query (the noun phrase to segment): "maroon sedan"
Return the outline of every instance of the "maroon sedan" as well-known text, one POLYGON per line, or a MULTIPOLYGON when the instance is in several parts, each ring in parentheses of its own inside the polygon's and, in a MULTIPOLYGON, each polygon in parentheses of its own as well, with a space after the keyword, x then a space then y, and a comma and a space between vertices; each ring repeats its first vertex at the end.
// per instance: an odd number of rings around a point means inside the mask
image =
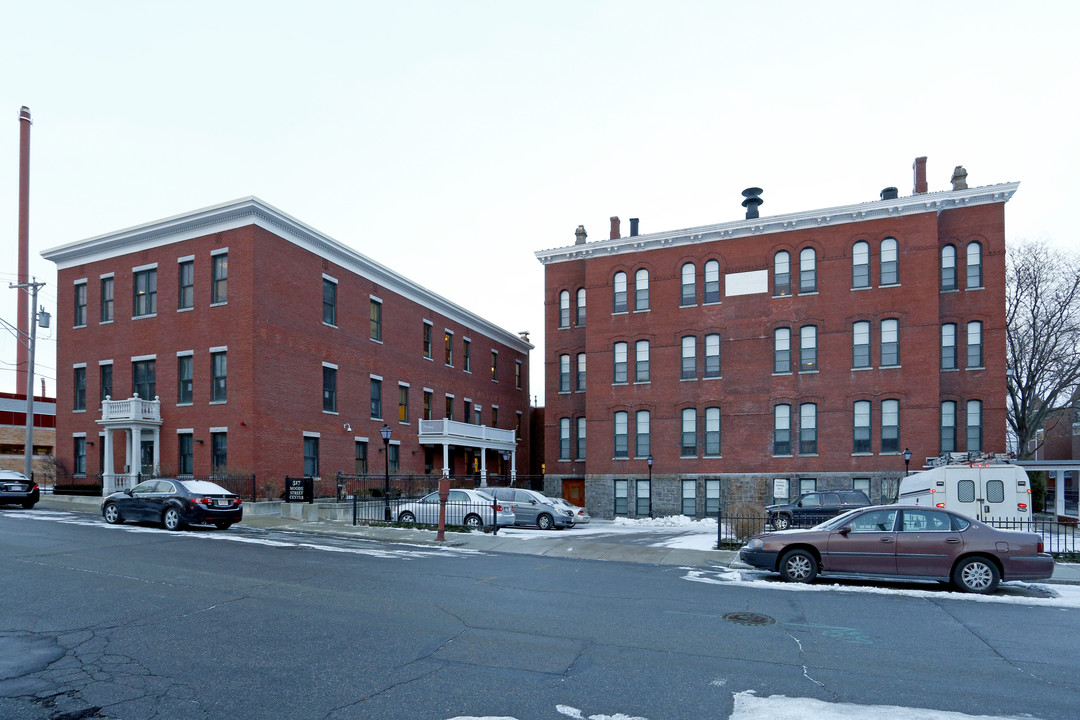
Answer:
POLYGON ((869 507, 848 512, 808 530, 781 531, 756 535, 740 551, 740 559, 749 565, 780 573, 784 581, 809 583, 819 574, 838 577, 933 580, 953 583, 961 592, 992 593, 1001 580, 1037 580, 1051 578, 1054 568, 1053 558, 1044 551, 1042 536, 1032 533, 997 529, 962 515, 935 508, 890 505, 869 507))

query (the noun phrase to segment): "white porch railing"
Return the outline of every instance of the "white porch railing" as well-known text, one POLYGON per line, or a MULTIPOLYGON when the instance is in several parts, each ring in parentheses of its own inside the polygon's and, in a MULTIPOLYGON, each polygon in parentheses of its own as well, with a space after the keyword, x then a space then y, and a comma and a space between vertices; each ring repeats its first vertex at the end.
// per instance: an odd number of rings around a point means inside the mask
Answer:
POLYGON ((140 421, 161 422, 160 402, 158 398, 151 400, 140 399, 137 394, 131 398, 122 400, 114 400, 107 396, 102 403, 101 412, 101 421, 140 421))
POLYGON ((462 444, 483 444, 503 446, 511 450, 515 445, 515 431, 508 429, 493 428, 482 425, 477 425, 445 419, 437 420, 420 420, 418 438, 420 443, 429 442, 457 441, 462 444))

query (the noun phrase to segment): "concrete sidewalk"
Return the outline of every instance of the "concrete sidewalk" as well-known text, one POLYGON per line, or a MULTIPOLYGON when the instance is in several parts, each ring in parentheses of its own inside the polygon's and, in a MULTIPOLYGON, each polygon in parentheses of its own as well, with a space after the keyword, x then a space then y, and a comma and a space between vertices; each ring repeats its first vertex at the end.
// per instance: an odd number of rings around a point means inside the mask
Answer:
MULTIPOLYGON (((281 503, 247 503, 242 526, 251 528, 409 545, 443 546, 489 552, 693 567, 740 566, 737 550, 698 550, 615 543, 590 540, 585 536, 574 537, 573 529, 558 531, 536 531, 541 536, 525 538, 478 532, 445 532, 445 542, 436 541, 437 531, 383 526, 351 525, 351 514, 348 521, 328 519, 318 505, 292 505, 281 503)), ((101 498, 45 495, 38 504, 39 508, 99 514, 101 498)), ((1053 578, 1045 582, 1067 584, 1080 584, 1080 564, 1057 562, 1053 578)))

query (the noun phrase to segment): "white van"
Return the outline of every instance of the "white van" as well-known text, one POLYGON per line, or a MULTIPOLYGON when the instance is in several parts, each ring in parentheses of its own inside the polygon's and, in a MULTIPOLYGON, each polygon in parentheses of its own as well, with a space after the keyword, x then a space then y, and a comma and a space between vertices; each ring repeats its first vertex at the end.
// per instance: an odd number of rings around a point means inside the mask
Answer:
POLYGON ((1009 456, 999 455, 974 457, 964 453, 952 453, 938 458, 927 458, 927 469, 902 478, 898 496, 898 503, 931 506, 952 510, 991 524, 996 520, 1017 521, 1030 521, 1032 517, 1030 481, 1024 469, 1009 463, 1009 456))

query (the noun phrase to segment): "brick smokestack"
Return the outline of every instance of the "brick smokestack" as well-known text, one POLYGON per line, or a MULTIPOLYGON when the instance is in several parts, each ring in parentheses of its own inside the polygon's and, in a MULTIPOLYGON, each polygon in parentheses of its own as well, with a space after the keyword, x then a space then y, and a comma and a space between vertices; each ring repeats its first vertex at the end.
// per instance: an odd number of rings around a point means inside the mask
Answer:
MULTIPOLYGON (((18 218, 18 254, 17 283, 29 283, 29 273, 29 173, 31 115, 28 107, 23 106, 20 111, 19 201, 18 218)), ((25 389, 29 370, 29 350, 25 343, 21 341, 15 344, 17 349, 16 366, 16 389, 25 389)), ((17 293, 17 328, 21 337, 25 338, 29 336, 29 293, 21 288, 17 293)))
POLYGON ((621 237, 620 224, 620 220, 618 216, 614 216, 610 218, 611 225, 609 239, 618 239, 621 237))
POLYGON ((927 193, 928 189, 926 178, 926 167, 927 157, 916 157, 913 165, 914 175, 914 194, 923 194, 927 193))

